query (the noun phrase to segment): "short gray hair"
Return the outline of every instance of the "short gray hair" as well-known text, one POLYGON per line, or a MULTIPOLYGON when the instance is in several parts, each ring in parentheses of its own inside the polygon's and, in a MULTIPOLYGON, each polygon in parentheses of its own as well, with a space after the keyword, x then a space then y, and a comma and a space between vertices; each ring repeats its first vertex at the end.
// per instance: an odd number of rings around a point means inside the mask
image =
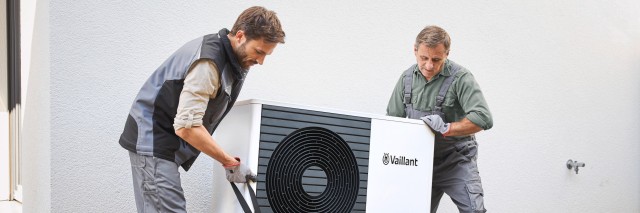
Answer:
POLYGON ((444 45, 446 53, 448 54, 450 48, 451 40, 447 32, 442 28, 437 26, 431 25, 432 26, 427 26, 420 32, 416 38, 415 45, 416 49, 421 44, 425 44, 431 48, 435 47, 440 44, 444 45))

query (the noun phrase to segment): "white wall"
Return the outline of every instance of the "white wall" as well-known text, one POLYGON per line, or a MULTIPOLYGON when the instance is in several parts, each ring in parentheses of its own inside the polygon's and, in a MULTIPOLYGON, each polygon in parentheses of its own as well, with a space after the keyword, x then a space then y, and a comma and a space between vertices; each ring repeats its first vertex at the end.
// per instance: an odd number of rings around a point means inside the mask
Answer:
MULTIPOLYGON (((29 186, 25 186, 25 210, 29 201, 53 212, 132 212, 134 207, 127 153, 117 143, 133 98, 150 73, 177 48, 190 39, 231 26, 242 10, 256 3, 277 11, 287 34, 286 44, 279 45, 263 66, 253 67, 240 98, 256 98, 380 114, 384 114, 391 91, 401 72, 413 63, 412 45, 416 35, 427 24, 441 25, 450 33, 453 40, 450 58, 470 69, 482 87, 494 117, 494 129, 477 134, 481 145, 479 164, 484 185, 486 206, 491 212, 640 212, 640 160, 638 140, 640 125, 640 87, 638 83, 640 66, 640 19, 635 13, 640 10, 640 2, 630 0, 604 3, 600 1, 557 1, 545 0, 531 2, 495 1, 452 1, 443 5, 436 1, 381 2, 373 4, 368 1, 272 1, 225 2, 197 1, 182 2, 120 1, 113 2, 71 1, 39 2, 35 28, 32 51, 40 59, 31 63, 30 88, 43 89, 30 92, 29 103, 40 111, 26 109, 25 120, 43 129, 25 128, 25 142, 50 155, 50 165, 41 162, 27 167, 50 166, 50 195, 29 195, 29 186), (587 163, 578 175, 566 169, 564 164, 569 158, 587 163)), ((219 165, 203 155, 182 178, 190 212, 207 212, 211 196, 211 167, 219 165)), ((450 201, 444 201, 440 212, 457 212, 450 201)), ((47 177, 48 172, 37 172, 38 177, 47 177)), ((47 187, 38 182, 35 187, 47 187)))
MULTIPOLYGON (((64 190, 53 191, 51 187, 55 179, 59 182, 68 182, 68 180, 60 180, 51 174, 54 166, 51 161, 55 158, 67 158, 86 159, 86 156, 79 155, 75 157, 56 154, 57 149, 51 137, 52 125, 56 125, 56 113, 52 114, 51 91, 52 74, 51 63, 51 55, 55 54, 56 50, 50 50, 50 13, 48 0, 22 0, 21 5, 21 41, 22 91, 25 96, 22 100, 23 115, 22 141, 23 145, 22 160, 23 171, 22 175, 23 191, 23 212, 27 213, 34 212, 61 212, 61 209, 51 209, 52 205, 51 201, 52 197, 63 196, 64 190)), ((67 197, 67 199, 79 199, 73 198, 67 197)))

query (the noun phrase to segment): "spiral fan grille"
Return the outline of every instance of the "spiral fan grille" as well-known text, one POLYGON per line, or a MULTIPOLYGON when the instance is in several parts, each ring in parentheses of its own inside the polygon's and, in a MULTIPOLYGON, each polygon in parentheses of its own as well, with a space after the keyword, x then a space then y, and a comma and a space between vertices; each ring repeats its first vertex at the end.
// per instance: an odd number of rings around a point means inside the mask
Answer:
POLYGON ((260 158, 258 173, 257 195, 261 212, 364 212, 366 205, 366 184, 368 168, 368 155, 370 127, 370 119, 336 114, 273 106, 263 105, 261 131, 260 158))
POLYGON ((346 143, 336 134, 326 129, 310 127, 298 130, 289 135, 280 144, 273 153, 267 171, 267 194, 273 209, 277 212, 339 212, 351 209, 355 203, 359 187, 359 176, 358 167, 355 157, 346 143), (326 172, 326 189, 318 196, 312 196, 303 189, 303 177, 303 173, 311 166, 317 166, 326 172))

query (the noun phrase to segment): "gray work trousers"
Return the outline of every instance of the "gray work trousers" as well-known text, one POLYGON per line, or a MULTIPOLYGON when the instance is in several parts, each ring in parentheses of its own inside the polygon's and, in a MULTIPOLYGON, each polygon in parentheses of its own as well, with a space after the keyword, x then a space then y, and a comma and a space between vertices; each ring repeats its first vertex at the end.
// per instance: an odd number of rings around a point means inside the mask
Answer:
POLYGON ((129 151, 130 160, 131 164, 135 199, 138 213, 174 212, 186 212, 186 203, 180 180, 180 174, 178 170, 178 165, 174 162, 150 156, 144 156, 129 151))
POLYGON ((483 191, 476 160, 477 160, 478 146, 475 140, 452 143, 436 142, 434 151, 433 174, 432 188, 431 209, 432 213, 436 212, 440 201, 444 193, 449 195, 458 208, 459 212, 470 213, 481 213, 485 212, 483 197, 483 191))

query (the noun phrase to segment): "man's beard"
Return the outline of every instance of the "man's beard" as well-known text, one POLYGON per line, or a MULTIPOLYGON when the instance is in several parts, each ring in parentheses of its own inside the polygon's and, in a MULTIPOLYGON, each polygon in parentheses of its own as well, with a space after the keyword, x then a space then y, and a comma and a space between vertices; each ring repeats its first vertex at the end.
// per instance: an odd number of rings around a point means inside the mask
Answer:
POLYGON ((238 46, 237 50, 234 51, 238 60, 240 61, 238 61, 243 69, 249 70, 251 66, 255 64, 255 60, 253 61, 248 60, 248 57, 246 51, 245 43, 244 43, 239 46, 238 46))

